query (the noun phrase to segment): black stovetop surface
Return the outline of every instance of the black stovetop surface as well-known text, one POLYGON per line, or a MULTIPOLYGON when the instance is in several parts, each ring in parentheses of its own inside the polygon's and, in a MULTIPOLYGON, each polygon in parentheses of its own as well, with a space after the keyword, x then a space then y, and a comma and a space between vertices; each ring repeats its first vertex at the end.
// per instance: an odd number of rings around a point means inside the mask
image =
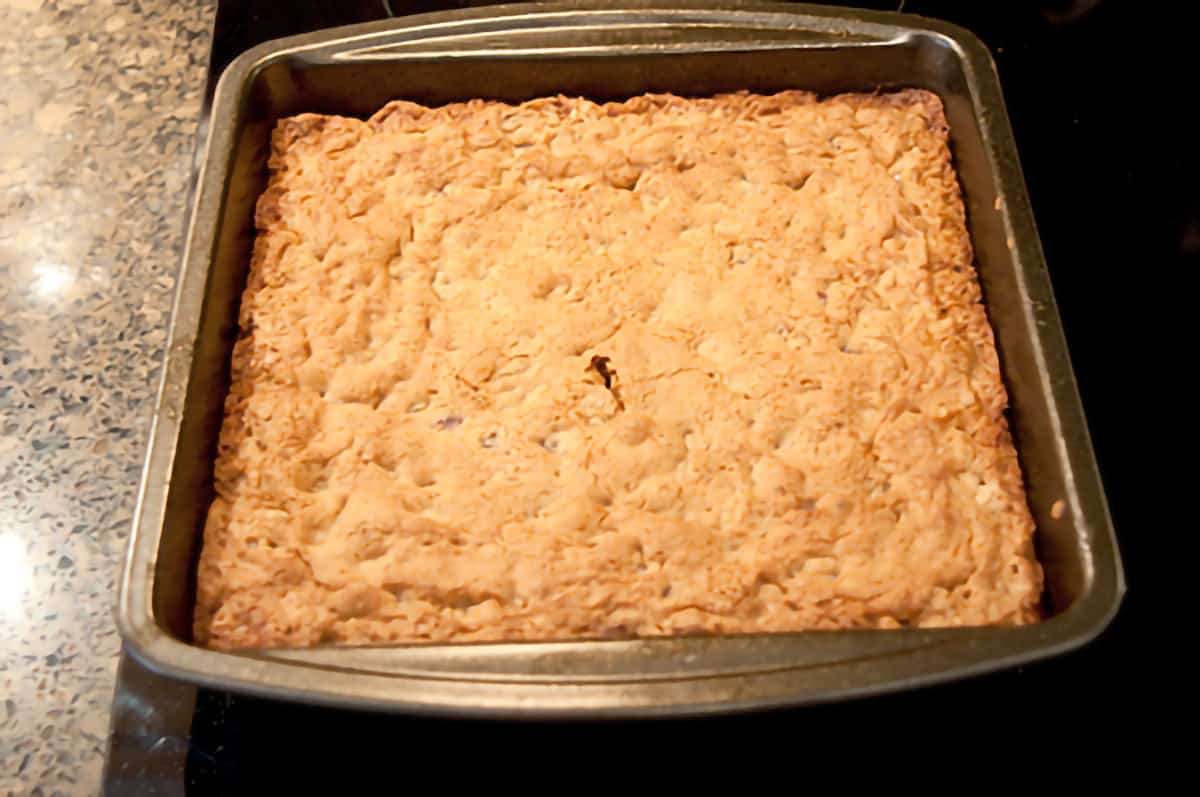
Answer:
MULTIPOLYGON (((986 40, 996 58, 1131 585, 1121 612, 1108 632, 1083 650, 1027 668, 892 696, 830 706, 717 719, 642 723, 498 723, 416 719, 293 706, 187 687, 152 675, 122 656, 105 788, 112 794, 225 794, 310 786, 314 760, 368 783, 397 783, 396 774, 423 763, 404 756, 414 743, 445 750, 502 749, 543 759, 561 745, 598 750, 614 740, 635 754, 669 738, 698 752, 736 736, 778 735, 799 749, 815 734, 831 739, 883 725, 936 726, 942 735, 1017 722, 1056 739, 1069 725, 1076 734, 1127 723, 1148 689, 1145 666, 1153 648, 1143 620, 1148 614, 1148 535, 1172 514, 1160 484, 1162 437, 1152 431, 1174 401, 1172 387, 1154 373, 1157 356, 1172 345, 1165 303, 1180 277, 1200 263, 1200 149, 1184 118, 1198 71, 1182 47, 1183 21, 1149 5, 1111 0, 968 2, 854 3, 939 17, 967 26, 986 40)), ((387 16, 387 0, 272 2, 221 0, 215 24, 212 75, 244 49, 270 38, 387 16)), ((484 4, 390 0, 397 14, 484 4)))

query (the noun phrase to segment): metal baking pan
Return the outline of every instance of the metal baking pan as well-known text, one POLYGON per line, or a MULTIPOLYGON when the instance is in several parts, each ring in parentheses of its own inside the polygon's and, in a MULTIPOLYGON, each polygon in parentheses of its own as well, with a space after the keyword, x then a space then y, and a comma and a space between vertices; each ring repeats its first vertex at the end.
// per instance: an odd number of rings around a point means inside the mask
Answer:
POLYGON ((279 698, 352 707, 476 715, 668 715, 802 704, 913 687, 1017 665, 1077 648, 1104 630, 1125 591, 1119 556, 993 63, 983 43, 964 29, 914 16, 799 5, 623 0, 491 7, 339 28, 266 43, 233 61, 218 83, 171 327, 170 342, 119 600, 119 627, 131 652, 153 671, 212 687, 279 698), (268 135, 276 119, 304 111, 366 116, 396 97, 433 105, 478 97, 517 101, 559 92, 612 100, 655 90, 697 96, 740 89, 768 92, 798 87, 823 93, 925 87, 943 98, 986 301, 1011 399, 1011 423, 1036 521, 1038 552, 1046 573, 1046 621, 1029 627, 805 633, 631 640, 439 645, 216 652, 190 643, 196 560, 205 512, 212 498, 212 466, 253 232, 253 204, 265 185, 268 135))

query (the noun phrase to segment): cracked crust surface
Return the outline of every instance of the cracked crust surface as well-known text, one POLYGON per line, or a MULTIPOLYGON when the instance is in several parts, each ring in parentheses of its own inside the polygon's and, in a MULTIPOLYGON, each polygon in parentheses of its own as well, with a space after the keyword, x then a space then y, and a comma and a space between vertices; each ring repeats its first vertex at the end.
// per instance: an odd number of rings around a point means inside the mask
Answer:
POLYGON ((940 100, 925 91, 882 95, 738 94, 699 99, 652 94, 609 105, 555 96, 518 105, 480 101, 431 108, 395 101, 366 121, 308 114, 280 121, 272 138, 269 185, 258 204, 256 241, 240 323, 199 570, 195 633, 198 643, 218 648, 396 641, 517 639, 1035 622, 1042 582, 1019 467, 1003 414, 1007 399, 975 272, 940 100))

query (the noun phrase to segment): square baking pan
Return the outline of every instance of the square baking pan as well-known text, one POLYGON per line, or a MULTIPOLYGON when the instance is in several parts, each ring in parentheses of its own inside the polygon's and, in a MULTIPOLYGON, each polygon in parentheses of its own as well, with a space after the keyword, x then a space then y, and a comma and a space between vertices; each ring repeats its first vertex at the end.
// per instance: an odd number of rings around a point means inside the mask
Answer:
POLYGON ((674 715, 810 703, 917 686, 1030 662, 1080 646, 1105 629, 1125 591, 1118 552, 993 63, 983 43, 964 29, 914 16, 800 5, 625 0, 504 6, 418 16, 323 31, 262 44, 232 62, 217 86, 171 326, 170 341, 119 599, 118 624, 131 653, 156 672, 215 688, 338 706, 471 715, 674 715), (609 100, 650 92, 702 95, 745 89, 764 93, 799 87, 823 94, 905 88, 934 90, 944 102, 986 304, 1011 400, 1011 424, 1037 526, 1036 547, 1046 575, 1045 622, 1025 627, 849 631, 592 641, 411 645, 218 652, 190 642, 196 562, 206 510, 212 499, 212 469, 253 234, 253 205, 265 185, 269 134, 277 119, 302 112, 366 116, 396 97, 433 105, 479 97, 515 101, 559 93, 609 100))

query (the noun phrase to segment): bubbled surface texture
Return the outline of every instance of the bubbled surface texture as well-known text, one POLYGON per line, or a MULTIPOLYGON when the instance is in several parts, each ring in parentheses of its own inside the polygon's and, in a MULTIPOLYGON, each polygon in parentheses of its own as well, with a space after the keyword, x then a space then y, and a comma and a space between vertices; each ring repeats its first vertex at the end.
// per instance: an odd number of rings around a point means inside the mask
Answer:
POLYGON ((607 105, 559 97, 513 105, 481 101, 431 108, 395 101, 368 120, 306 115, 280 121, 272 140, 270 185, 257 206, 258 237, 244 299, 199 575, 196 639, 216 648, 430 640, 541 639, 599 636, 1026 623, 1036 620, 1041 581, 1019 467, 1003 414, 1006 396, 976 277, 939 99, 909 91, 887 95, 736 94, 698 100, 658 94, 607 105))

